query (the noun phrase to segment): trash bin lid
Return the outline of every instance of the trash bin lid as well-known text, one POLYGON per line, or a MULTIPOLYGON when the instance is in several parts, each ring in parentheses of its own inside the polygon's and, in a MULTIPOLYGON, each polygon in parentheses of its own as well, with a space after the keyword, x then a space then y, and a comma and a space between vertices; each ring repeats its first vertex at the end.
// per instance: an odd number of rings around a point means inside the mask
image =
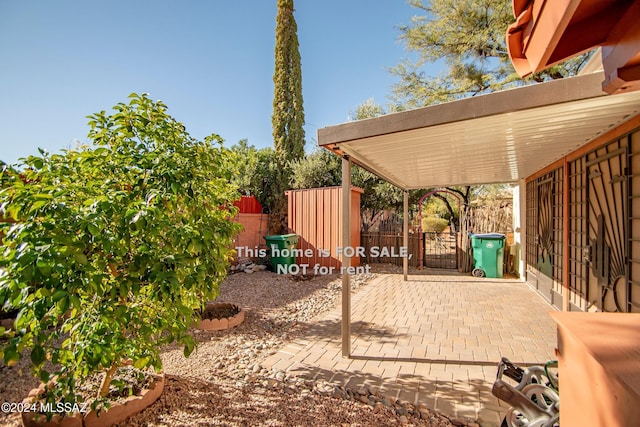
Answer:
POLYGON ((294 237, 297 237, 297 234, 287 234, 283 235, 274 235, 264 236, 264 239, 268 241, 281 241, 288 240, 294 237))
POLYGON ((264 239, 268 241, 276 241, 285 240, 284 236, 282 235, 271 235, 267 236, 264 236, 264 239))
POLYGON ((487 233, 483 234, 473 234, 471 237, 473 238, 484 239, 495 240, 504 239, 507 237, 503 234, 497 233, 487 233))

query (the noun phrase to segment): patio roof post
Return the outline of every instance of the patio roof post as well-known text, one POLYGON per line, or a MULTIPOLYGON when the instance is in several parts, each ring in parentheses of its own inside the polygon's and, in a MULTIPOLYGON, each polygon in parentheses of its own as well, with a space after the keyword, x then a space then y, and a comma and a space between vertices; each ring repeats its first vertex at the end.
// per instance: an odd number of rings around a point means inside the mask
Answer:
MULTIPOLYGON (((347 271, 351 263, 351 258, 345 254, 350 252, 342 250, 342 357, 350 357, 351 351, 350 317, 351 313, 350 284, 350 275, 347 271)), ((351 226, 350 222, 351 212, 351 161, 349 155, 343 155, 342 160, 342 239, 341 246, 344 248, 351 246, 351 226)))
POLYGON ((562 286, 563 290, 562 301, 562 311, 570 311, 570 265, 569 260, 570 252, 570 218, 570 186, 569 163, 567 158, 565 156, 563 166, 563 222, 562 253, 562 286))
POLYGON ((526 262, 527 234, 526 232, 527 228, 527 221, 526 214, 528 206, 527 205, 527 189, 526 180, 521 179, 518 184, 517 191, 518 189, 519 224, 516 229, 517 233, 515 233, 516 240, 519 244, 518 257, 518 266, 517 270, 521 282, 526 282, 526 276, 527 266, 526 262))
MULTIPOLYGON (((403 194, 403 244, 404 248, 408 251, 408 229, 409 225, 408 212, 408 191, 404 189, 403 194)), ((403 259, 403 267, 404 281, 408 281, 408 253, 403 259)))

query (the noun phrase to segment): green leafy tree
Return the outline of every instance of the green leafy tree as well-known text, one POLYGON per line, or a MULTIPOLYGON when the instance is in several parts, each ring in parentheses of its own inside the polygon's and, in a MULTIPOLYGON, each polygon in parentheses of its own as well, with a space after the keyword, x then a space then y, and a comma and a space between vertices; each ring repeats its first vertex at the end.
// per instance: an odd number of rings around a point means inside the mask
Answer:
POLYGON ((301 64, 297 34, 297 26, 294 16, 294 7, 293 0, 277 0, 275 53, 274 90, 272 125, 274 142, 275 164, 272 177, 274 178, 273 191, 276 196, 271 207, 270 231, 274 233, 286 232, 287 201, 284 192, 288 187, 291 173, 289 166, 290 161, 304 157, 305 135, 303 127, 305 123, 303 105, 301 64))
POLYGON ((45 382, 55 378, 55 386, 47 392, 49 401, 76 402, 76 386, 95 372, 106 372, 95 406, 102 405, 113 374, 126 359, 136 367, 161 369, 160 349, 162 344, 177 342, 188 356, 197 344, 188 331, 203 303, 217 296, 219 285, 226 275, 233 240, 240 227, 231 220, 235 212, 232 203, 239 195, 231 183, 231 158, 216 134, 198 142, 188 134, 183 125, 167 114, 165 104, 132 93, 129 104, 117 104, 111 115, 103 111, 89 117, 91 146, 22 159, 21 173, 6 167, 1 175, 0 215, 15 219, 16 224, 0 224, 4 250, 0 255, 0 301, 5 309, 19 310, 13 331, 0 330, 6 340, 0 341, 0 356, 9 367, 27 351, 36 375, 45 382), (48 359, 55 367, 51 373, 43 368, 48 359))
POLYGON ((408 51, 414 54, 417 59, 404 61, 390 71, 401 79, 394 87, 394 99, 406 108, 413 108, 468 97, 534 81, 538 82, 575 75, 590 56, 584 55, 531 76, 524 81, 515 73, 508 55, 505 36, 508 25, 514 21, 510 2, 505 0, 441 0, 435 1, 409 0, 409 4, 424 13, 419 16, 414 16, 410 24, 400 27, 401 37, 408 51), (440 76, 428 76, 423 67, 428 64, 443 65, 446 70, 440 76))
POLYGON ((292 177, 291 178, 291 187, 295 189, 300 189, 326 187, 341 185, 341 180, 342 174, 340 157, 333 154, 326 149, 320 148, 313 151, 301 159, 291 162, 292 177))
POLYGON ((274 189, 276 185, 276 179, 278 178, 277 167, 273 148, 267 148, 257 149, 254 145, 249 145, 247 140, 245 139, 230 147, 230 151, 234 155, 232 179, 232 183, 237 185, 242 194, 255 196, 262 205, 268 209, 272 209, 278 194, 274 189))
POLYGON ((355 121, 378 117, 387 114, 386 108, 381 105, 376 103, 374 98, 369 98, 362 103, 357 106, 355 110, 349 114, 350 119, 355 121))
POLYGON ((233 154, 234 158, 232 165, 232 182, 239 190, 244 195, 254 195, 252 187, 252 179, 258 166, 258 151, 254 146, 249 144, 247 139, 241 139, 238 143, 231 146, 229 151, 233 154))

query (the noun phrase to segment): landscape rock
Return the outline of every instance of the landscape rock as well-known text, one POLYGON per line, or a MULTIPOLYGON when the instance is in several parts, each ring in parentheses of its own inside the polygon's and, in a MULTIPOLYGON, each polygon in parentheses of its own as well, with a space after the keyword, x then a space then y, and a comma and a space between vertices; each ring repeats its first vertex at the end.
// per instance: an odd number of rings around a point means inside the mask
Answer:
MULTIPOLYGON (((252 274, 241 274, 252 260, 241 260, 232 268, 237 274, 229 275, 221 287, 218 302, 228 302, 246 307, 246 320, 231 331, 201 331, 194 335, 199 345, 189 358, 184 357, 182 349, 177 346, 168 346, 162 353, 163 368, 168 377, 165 393, 144 413, 125 422, 121 426, 170 425, 355 425, 366 426, 410 424, 420 426, 443 427, 452 425, 447 418, 426 408, 419 410, 407 402, 399 402, 387 396, 375 394, 367 385, 352 389, 328 381, 297 377, 281 369, 266 369, 261 365, 268 356, 301 335, 317 317, 340 304, 341 280, 335 276, 317 276, 303 282, 295 282, 287 276, 262 271, 266 266, 256 263, 251 267, 252 274), (287 415, 278 421, 253 418, 252 407, 274 408, 268 416, 287 415)), ((20 401, 35 384, 28 381, 27 352, 14 368, 7 368, 0 363, 0 401, 20 401), (19 370, 26 373, 22 376, 8 374, 19 370)), ((19 417, 0 414, 0 426, 19 427, 19 417)), ((373 275, 366 277, 352 276, 351 287, 354 291, 368 284, 373 275)))

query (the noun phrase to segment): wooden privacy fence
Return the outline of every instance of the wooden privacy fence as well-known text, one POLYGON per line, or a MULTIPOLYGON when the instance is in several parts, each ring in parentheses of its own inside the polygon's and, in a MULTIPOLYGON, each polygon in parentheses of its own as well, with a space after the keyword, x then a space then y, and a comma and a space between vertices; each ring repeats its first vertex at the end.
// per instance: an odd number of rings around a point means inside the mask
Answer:
POLYGON ((242 195, 241 198, 233 203, 239 209, 239 213, 244 214, 263 214, 263 208, 255 196, 242 195))
MULTIPOLYGON (((360 244, 364 249, 365 257, 361 258, 361 262, 367 263, 388 263, 396 265, 403 265, 403 258, 399 256, 401 247, 403 246, 403 234, 392 234, 377 232, 367 232, 360 235, 360 244), (380 256, 372 256, 377 254, 380 256)), ((409 265, 415 267, 419 267, 420 257, 420 235, 415 233, 410 233, 409 238, 408 253, 410 256, 409 261, 409 265)))
POLYGON ((466 206, 462 211, 460 218, 460 224, 461 228, 460 237, 460 247, 459 270, 462 272, 469 272, 473 270, 474 266, 474 261, 471 246, 470 232, 475 234, 494 233, 506 234, 507 238, 505 244, 503 256, 504 266, 504 272, 510 272, 513 270, 510 246, 513 242, 513 233, 512 229, 513 219, 513 208, 510 200, 496 200, 491 202, 487 201, 481 206, 466 206))

